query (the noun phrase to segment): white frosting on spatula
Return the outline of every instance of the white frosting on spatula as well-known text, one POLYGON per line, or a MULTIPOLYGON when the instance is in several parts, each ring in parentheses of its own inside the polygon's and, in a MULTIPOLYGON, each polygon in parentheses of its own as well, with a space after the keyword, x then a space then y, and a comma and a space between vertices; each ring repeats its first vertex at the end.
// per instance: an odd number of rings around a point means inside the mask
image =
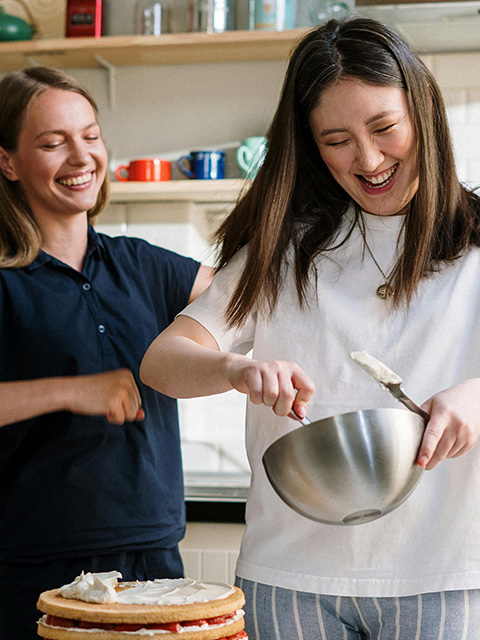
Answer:
POLYGON ((389 384, 400 384, 404 380, 383 363, 365 351, 355 351, 350 353, 350 357, 358 364, 374 379, 383 387, 389 384))

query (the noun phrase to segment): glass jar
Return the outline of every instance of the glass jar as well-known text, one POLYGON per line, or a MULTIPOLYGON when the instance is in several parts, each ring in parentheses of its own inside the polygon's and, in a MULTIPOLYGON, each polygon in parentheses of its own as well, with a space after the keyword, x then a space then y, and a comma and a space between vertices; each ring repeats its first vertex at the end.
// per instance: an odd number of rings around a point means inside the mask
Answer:
POLYGON ((280 30, 291 29, 295 27, 296 0, 251 0, 250 9, 250 29, 261 30, 280 30))
POLYGON ((163 33, 167 33, 171 31, 170 24, 170 5, 164 0, 160 2, 149 0, 138 0, 137 5, 136 30, 136 34, 159 36, 163 33))
POLYGON ((195 32, 217 33, 235 29, 235 0, 190 0, 188 7, 188 31, 195 32))
POLYGON ((348 15, 350 10, 348 5, 343 2, 335 0, 318 0, 310 6, 309 13, 310 19, 313 25, 320 25, 325 23, 329 20, 334 18, 336 19, 340 19, 348 15))

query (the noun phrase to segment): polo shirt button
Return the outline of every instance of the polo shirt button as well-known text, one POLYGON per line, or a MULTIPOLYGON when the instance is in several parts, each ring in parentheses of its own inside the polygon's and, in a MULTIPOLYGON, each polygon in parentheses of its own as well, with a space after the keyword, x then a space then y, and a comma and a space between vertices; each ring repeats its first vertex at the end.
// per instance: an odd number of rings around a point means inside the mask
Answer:
POLYGON ((82 286, 85 291, 86 291, 90 290, 91 286, 89 283, 84 283, 82 286))
POLYGON ((101 323, 98 327, 98 331, 103 334, 104 333, 106 329, 104 325, 102 324, 101 323))

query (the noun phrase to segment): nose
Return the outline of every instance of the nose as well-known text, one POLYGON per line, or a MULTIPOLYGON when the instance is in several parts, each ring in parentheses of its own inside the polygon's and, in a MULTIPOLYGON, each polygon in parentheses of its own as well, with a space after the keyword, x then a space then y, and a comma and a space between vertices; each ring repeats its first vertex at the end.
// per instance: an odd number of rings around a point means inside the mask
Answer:
POLYGON ((385 155, 374 141, 368 140, 357 144, 356 151, 356 166, 360 173, 374 173, 377 168, 383 163, 385 155))
POLYGON ((83 141, 72 141, 69 148, 68 163, 74 166, 82 166, 88 164, 90 156, 87 147, 83 141))

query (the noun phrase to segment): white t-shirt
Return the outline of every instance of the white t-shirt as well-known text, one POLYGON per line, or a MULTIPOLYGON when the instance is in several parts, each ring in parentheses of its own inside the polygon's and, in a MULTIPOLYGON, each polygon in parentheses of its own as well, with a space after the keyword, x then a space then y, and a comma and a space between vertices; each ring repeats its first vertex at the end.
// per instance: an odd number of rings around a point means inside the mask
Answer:
MULTIPOLYGON (((241 330, 227 330, 223 321, 223 312, 244 261, 244 248, 216 276, 211 287, 182 313, 198 320, 214 337, 222 350, 247 352, 253 344, 253 358, 260 360, 284 360, 297 362, 313 380, 317 388, 307 411, 312 420, 350 411, 382 407, 403 408, 348 357, 351 351, 364 350, 381 360, 402 377, 404 390, 419 404, 437 392, 469 378, 480 376, 480 250, 474 250, 433 276, 423 280, 409 310, 392 311, 391 305, 376 296, 376 288, 385 281, 367 251, 357 225, 345 245, 318 261, 318 302, 313 298, 309 309, 299 310, 293 278, 289 275, 271 319, 254 312, 241 330)), ((458 458, 443 461, 436 469, 425 472, 418 487, 398 509, 374 521, 354 526, 337 526, 314 522, 296 513, 281 500, 270 485, 262 465, 262 455, 269 445, 283 434, 299 426, 293 420, 276 416, 270 408, 247 404, 247 451, 253 474, 246 510, 247 526, 237 567, 239 577, 285 588, 334 595, 365 596, 401 596, 443 590, 480 588, 480 446, 458 458)), ((398 240, 404 217, 383 217, 364 214, 367 240, 384 274, 396 263, 398 240)))

